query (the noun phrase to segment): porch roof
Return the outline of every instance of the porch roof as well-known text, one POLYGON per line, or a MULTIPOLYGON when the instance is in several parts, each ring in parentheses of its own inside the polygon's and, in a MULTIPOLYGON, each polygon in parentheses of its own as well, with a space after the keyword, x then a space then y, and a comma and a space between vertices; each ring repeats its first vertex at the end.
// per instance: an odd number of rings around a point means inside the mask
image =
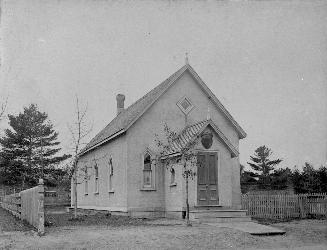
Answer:
POLYGON ((228 139, 222 132, 215 124, 211 119, 207 120, 203 120, 194 124, 187 126, 178 136, 173 142, 171 146, 171 150, 169 151, 167 155, 178 153, 184 148, 199 137, 206 127, 210 126, 216 134, 228 149, 231 153, 232 158, 233 157, 237 157, 239 154, 238 150, 236 149, 228 139))

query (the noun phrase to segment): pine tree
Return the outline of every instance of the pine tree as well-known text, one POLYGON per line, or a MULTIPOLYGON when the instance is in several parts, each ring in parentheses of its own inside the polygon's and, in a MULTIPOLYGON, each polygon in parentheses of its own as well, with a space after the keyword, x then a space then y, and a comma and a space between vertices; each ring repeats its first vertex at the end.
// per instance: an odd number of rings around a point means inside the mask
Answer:
POLYGON ((254 156, 250 156, 250 158, 252 162, 247 162, 251 167, 255 171, 259 172, 259 179, 260 183, 264 184, 265 187, 270 184, 270 175, 271 171, 275 168, 275 166, 282 162, 282 159, 271 160, 270 161, 269 156, 270 158, 273 152, 269 148, 264 145, 259 147, 255 150, 255 152, 254 156))
POLYGON ((57 153, 62 149, 57 146, 61 143, 57 141, 58 137, 58 133, 53 129, 53 125, 48 119, 48 115, 44 112, 40 112, 36 104, 31 104, 30 106, 24 108, 24 112, 17 115, 8 115, 10 128, 5 130, 5 135, 0 138, 1 151, 0 152, 0 170, 3 178, 8 180, 9 179, 16 184, 20 183, 23 188, 27 185, 36 185, 38 178, 45 178, 52 173, 55 165, 71 156, 65 154, 58 157, 57 153))

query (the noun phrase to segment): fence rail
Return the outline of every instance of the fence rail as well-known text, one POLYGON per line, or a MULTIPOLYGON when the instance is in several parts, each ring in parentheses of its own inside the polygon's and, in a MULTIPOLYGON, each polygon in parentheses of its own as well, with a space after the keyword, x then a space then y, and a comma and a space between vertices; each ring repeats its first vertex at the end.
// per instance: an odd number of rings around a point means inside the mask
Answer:
POLYGON ((252 194, 254 195, 248 194, 242 195, 242 209, 247 210, 247 215, 256 218, 283 219, 299 218, 318 217, 327 217, 327 193, 316 193, 314 194, 290 194, 272 195, 252 194))
POLYGON ((19 218, 20 218, 21 210, 21 197, 18 195, 20 194, 11 194, 13 195, 8 195, 4 196, 1 200, 1 206, 5 209, 7 210, 15 216, 19 218))

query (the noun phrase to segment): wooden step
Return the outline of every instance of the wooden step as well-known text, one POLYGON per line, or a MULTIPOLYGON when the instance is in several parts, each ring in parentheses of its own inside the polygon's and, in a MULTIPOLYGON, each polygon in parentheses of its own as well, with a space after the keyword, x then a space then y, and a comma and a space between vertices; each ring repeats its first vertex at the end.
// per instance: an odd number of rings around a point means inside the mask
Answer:
POLYGON ((190 215, 192 214, 194 218, 209 217, 219 218, 220 217, 245 217, 246 215, 246 211, 244 210, 199 210, 195 211, 190 211, 190 215))
POLYGON ((251 221, 251 217, 247 216, 242 216, 240 217, 220 217, 216 218, 210 217, 206 217, 195 219, 193 219, 194 221, 206 223, 205 222, 219 223, 234 222, 249 222, 251 221))
POLYGON ((213 210, 211 209, 216 210, 221 210, 230 209, 230 207, 228 207, 220 205, 199 205, 195 206, 191 209, 194 210, 213 210))
POLYGON ((251 219, 250 217, 246 215, 246 210, 226 209, 223 210, 219 209, 212 209, 212 208, 208 210, 206 209, 199 209, 190 211, 190 219, 192 220, 206 222, 233 222, 250 221, 251 219))

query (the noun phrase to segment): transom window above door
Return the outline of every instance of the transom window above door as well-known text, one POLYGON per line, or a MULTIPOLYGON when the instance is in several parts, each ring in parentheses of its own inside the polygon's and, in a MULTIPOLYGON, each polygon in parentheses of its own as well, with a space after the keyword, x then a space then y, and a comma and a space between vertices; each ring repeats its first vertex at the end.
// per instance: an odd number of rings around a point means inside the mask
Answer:
POLYGON ((189 98, 188 98, 184 96, 184 97, 180 99, 177 103, 177 105, 184 114, 188 114, 194 107, 192 103, 189 98))

